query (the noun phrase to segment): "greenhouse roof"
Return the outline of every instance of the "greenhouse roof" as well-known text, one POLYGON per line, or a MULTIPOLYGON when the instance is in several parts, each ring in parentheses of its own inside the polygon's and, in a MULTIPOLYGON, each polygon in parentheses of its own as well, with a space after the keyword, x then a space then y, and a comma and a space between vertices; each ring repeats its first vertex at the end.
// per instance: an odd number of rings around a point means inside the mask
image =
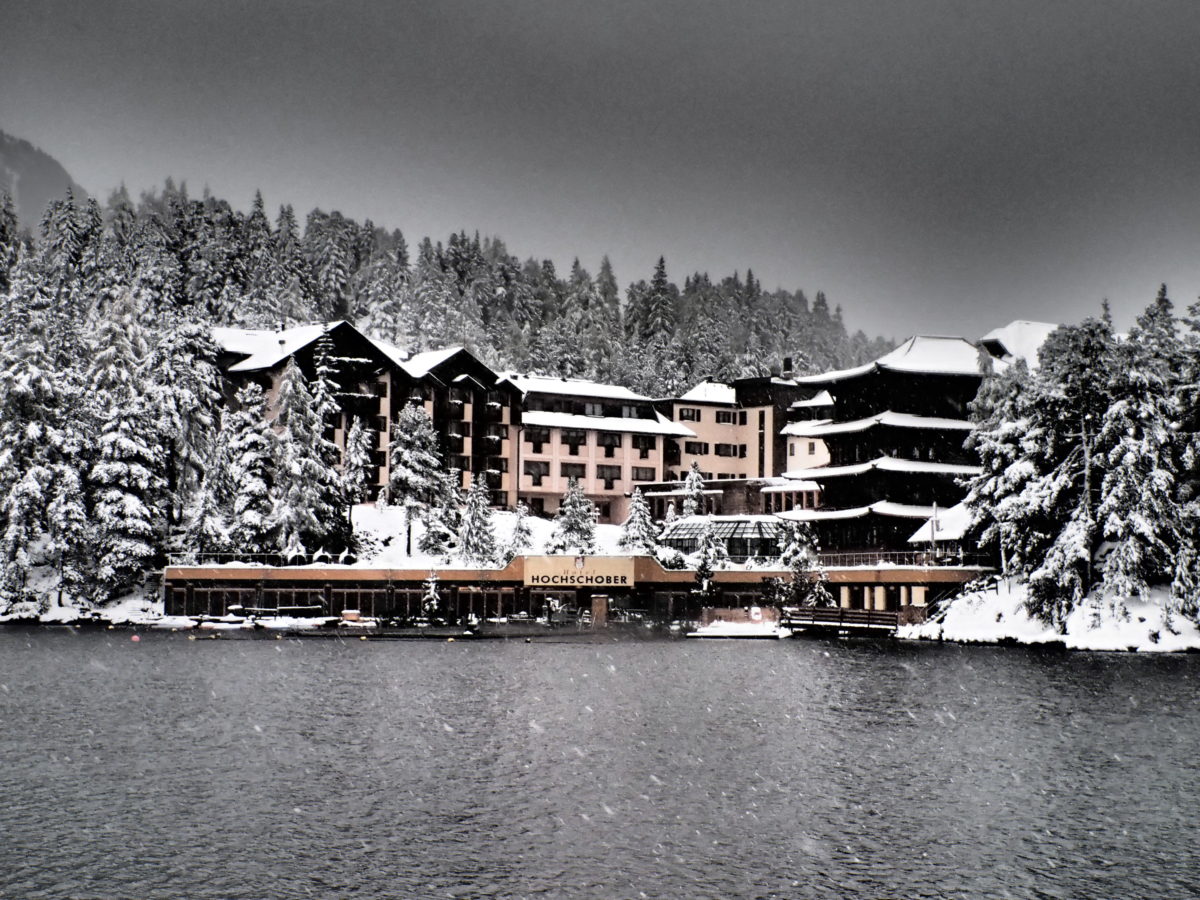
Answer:
POLYGON ((667 525, 660 537, 661 541, 685 541, 698 539, 709 526, 715 536, 725 542, 731 539, 775 539, 784 525, 775 516, 755 515, 744 516, 691 516, 678 519, 667 525))

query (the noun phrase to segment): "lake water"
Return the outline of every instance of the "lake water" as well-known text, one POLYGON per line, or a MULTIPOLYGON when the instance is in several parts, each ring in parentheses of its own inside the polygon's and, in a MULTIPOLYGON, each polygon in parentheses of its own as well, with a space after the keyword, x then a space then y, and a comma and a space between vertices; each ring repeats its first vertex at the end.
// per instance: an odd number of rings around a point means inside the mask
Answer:
POLYGON ((189 640, 185 634, 149 634, 0 630, 0 898, 518 897, 649 898, 890 897, 1183 897, 1200 895, 1200 658, 1081 654, 892 643, 557 640, 453 643, 339 640, 189 640))

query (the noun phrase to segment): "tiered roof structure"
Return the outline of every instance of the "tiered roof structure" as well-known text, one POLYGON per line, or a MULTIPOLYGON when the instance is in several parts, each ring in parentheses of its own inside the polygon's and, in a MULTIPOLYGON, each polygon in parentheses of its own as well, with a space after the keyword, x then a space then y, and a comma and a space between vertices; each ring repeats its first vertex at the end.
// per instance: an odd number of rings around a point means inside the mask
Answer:
POLYGON ((919 336, 911 338, 880 359, 865 365, 796 379, 797 383, 829 394, 833 417, 789 424, 788 435, 823 440, 829 452, 829 466, 789 470, 785 477, 818 482, 822 488, 822 507, 784 512, 783 517, 812 522, 827 549, 904 549, 908 537, 940 507, 953 506, 963 498, 957 480, 979 471, 962 446, 971 425, 967 419, 969 402, 974 398, 986 370, 978 348, 960 337, 919 336))

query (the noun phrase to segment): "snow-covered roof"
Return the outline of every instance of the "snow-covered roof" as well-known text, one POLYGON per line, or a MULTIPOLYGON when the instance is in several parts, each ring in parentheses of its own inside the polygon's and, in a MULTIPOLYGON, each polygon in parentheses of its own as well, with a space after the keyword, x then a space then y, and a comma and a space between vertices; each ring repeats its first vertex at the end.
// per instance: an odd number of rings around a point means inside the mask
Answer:
POLYGON ((696 385, 686 393, 679 397, 678 401, 703 403, 726 404, 732 405, 736 403, 736 391, 732 386, 723 383, 706 380, 696 385))
POLYGON ((929 543, 933 540, 942 541, 956 541, 962 539, 970 523, 971 515, 965 503, 960 504, 931 513, 930 519, 908 539, 908 543, 929 543))
POLYGON ((514 373, 503 373, 502 377, 510 382, 523 393, 546 393, 582 397, 591 397, 626 401, 649 402, 649 398, 617 385, 605 384, 578 379, 572 379, 514 373))
POLYGON ((970 431, 973 426, 969 421, 963 420, 922 416, 888 411, 873 416, 847 422, 832 422, 828 420, 791 423, 780 430, 784 435, 817 438, 829 435, 859 432, 878 426, 919 429, 952 430, 970 431))
POLYGON ((860 518, 872 514, 895 518, 928 519, 933 515, 933 507, 903 504, 887 501, 879 501, 866 506, 844 509, 806 509, 800 508, 777 513, 777 517, 782 519, 808 522, 840 520, 860 518))
POLYGON ((799 491, 820 491, 820 486, 816 481, 787 479, 787 484, 773 484, 762 488, 760 493, 789 493, 799 491))
POLYGON ((372 344, 398 367, 405 368, 405 362, 408 356, 407 352, 396 346, 388 342, 373 338, 368 337, 372 344))
POLYGON ((212 328, 213 341, 224 351, 236 354, 244 354, 248 357, 231 366, 229 372, 248 372, 269 369, 315 341, 323 334, 341 325, 341 321, 300 326, 280 331, 266 329, 212 328))
POLYGON ((914 336, 875 361, 858 367, 796 378, 795 382, 800 385, 832 384, 864 375, 877 370, 884 370, 910 373, 981 376, 978 348, 961 337, 938 336, 914 336))
POLYGON ((820 482, 832 478, 859 475, 874 469, 913 474, 939 474, 961 476, 972 476, 980 474, 982 469, 976 466, 942 463, 883 456, 870 461, 849 465, 819 467, 793 470, 784 473, 784 477, 801 480, 816 480, 820 482))
POLYGON ((832 423, 833 419, 820 419, 816 420, 789 423, 779 430, 781 434, 789 436, 798 436, 802 437, 811 436, 810 433, 814 427, 822 426, 826 426, 832 423))
POLYGON ((1059 327, 1057 324, 1023 320, 1017 320, 989 332, 980 339, 980 343, 993 355, 1005 360, 1023 358, 1031 368, 1036 367, 1040 348, 1048 336, 1059 327))
POLYGON ((681 424, 674 422, 657 413, 653 419, 645 418, 592 416, 542 411, 530 411, 522 413, 522 423, 529 426, 649 434, 657 434, 682 437, 694 437, 696 433, 681 424))
POLYGON ((829 391, 823 390, 811 398, 803 400, 796 401, 791 404, 789 408, 807 408, 831 406, 835 403, 829 391))
POLYGON ((403 368, 407 370, 414 378, 420 378, 425 376, 433 369, 464 349, 461 345, 436 350, 426 351, 414 355, 402 363, 403 368))

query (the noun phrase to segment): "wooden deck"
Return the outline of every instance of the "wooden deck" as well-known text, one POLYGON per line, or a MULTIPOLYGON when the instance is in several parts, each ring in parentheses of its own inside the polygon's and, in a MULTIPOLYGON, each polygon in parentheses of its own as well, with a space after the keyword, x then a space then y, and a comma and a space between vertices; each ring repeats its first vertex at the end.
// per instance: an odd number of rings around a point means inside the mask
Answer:
POLYGON ((855 633, 893 634, 898 626, 900 614, 894 611, 836 608, 806 607, 786 610, 782 613, 780 625, 795 632, 831 631, 855 633))

